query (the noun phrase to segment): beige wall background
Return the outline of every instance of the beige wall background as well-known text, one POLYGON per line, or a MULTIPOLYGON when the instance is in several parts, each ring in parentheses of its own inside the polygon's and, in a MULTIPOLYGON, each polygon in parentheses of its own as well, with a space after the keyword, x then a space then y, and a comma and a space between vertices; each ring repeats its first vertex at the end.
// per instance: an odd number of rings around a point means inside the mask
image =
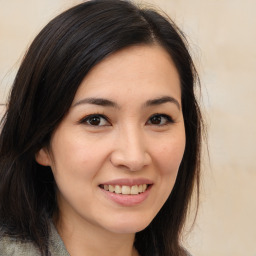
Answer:
MULTIPOLYGON (((156 4, 173 18, 189 37, 192 53, 201 76, 204 114, 208 125, 210 160, 206 158, 203 164, 203 171, 201 205, 197 221, 193 230, 187 238, 186 245, 193 255, 200 256, 256 256, 256 144, 256 46, 256 0, 149 0, 148 3, 156 4)), ((22 0, 0 0, 0 103, 4 104, 20 61, 27 47, 39 30, 53 17, 67 8, 82 1, 60 0, 22 0)), ((0 116, 4 110, 4 106, 0 106, 0 116)))

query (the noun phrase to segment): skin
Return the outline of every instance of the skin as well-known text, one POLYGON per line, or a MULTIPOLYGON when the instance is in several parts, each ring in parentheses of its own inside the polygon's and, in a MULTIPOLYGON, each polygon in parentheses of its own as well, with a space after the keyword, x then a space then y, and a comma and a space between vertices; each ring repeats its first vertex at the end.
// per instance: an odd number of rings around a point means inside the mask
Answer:
POLYGON ((89 255, 114 255, 125 256, 138 255, 133 246, 135 233, 144 229, 149 224, 159 211, 170 194, 175 182, 179 167, 185 148, 185 133, 181 102, 180 79, 174 63, 166 51, 158 45, 142 45, 126 48, 109 56, 94 67, 84 79, 77 91, 71 108, 52 136, 49 151, 43 147, 36 156, 38 163, 51 166, 56 181, 58 192, 58 204, 60 212, 56 225, 67 249, 72 256, 89 255), (128 206, 121 205, 109 199, 99 185, 115 179, 133 179, 146 178, 153 182, 147 198, 139 204, 128 206), (88 98, 107 99, 113 103, 107 104, 88 102, 88 98), (98 114, 95 119, 87 117, 93 114, 98 114), (161 97, 162 101, 155 101, 161 97))

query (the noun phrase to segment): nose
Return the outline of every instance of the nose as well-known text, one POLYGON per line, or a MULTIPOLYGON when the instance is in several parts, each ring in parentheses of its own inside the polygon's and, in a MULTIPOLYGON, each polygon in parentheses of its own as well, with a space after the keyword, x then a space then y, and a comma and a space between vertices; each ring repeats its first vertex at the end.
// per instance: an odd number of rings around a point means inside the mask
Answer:
POLYGON ((130 129, 125 129, 125 131, 119 133, 116 140, 115 147, 111 155, 111 161, 114 166, 124 168, 131 171, 137 171, 141 170, 146 166, 148 166, 151 162, 151 157, 147 149, 147 148, 144 136, 138 130, 132 128, 130 129))

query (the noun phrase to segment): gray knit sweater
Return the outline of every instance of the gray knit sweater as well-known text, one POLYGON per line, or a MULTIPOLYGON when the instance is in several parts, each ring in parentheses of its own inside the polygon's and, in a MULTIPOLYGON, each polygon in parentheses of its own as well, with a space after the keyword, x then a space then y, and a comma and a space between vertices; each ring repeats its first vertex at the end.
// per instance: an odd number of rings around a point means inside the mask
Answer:
MULTIPOLYGON (((37 247, 35 247, 33 243, 29 242, 23 242, 14 238, 12 238, 8 236, 0 236, 0 256, 41 256, 41 255, 37 247)), ((51 222, 51 227, 49 237, 49 250, 51 254, 51 256, 70 256, 70 255, 67 251, 64 244, 55 227, 51 222)), ((188 252, 186 256, 191 256, 188 252)))
MULTIPOLYGON (((38 249, 33 243, 29 242, 23 242, 14 238, 8 237, 10 236, 4 236, 0 238, 0 256, 41 256, 41 254, 38 249)), ((51 224, 51 227, 49 237, 49 250, 51 254, 51 256, 70 256, 65 247, 64 244, 57 231, 53 224, 51 224)))

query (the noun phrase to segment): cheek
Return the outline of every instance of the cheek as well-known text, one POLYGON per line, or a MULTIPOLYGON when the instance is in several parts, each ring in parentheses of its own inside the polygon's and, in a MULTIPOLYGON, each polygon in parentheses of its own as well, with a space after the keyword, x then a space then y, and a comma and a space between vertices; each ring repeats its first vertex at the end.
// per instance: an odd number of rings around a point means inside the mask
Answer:
MULTIPOLYGON (((64 136, 58 137, 56 136, 53 141, 53 148, 52 146, 54 161, 53 159, 52 170, 59 192, 59 203, 61 204, 63 197, 65 202, 67 202, 75 208, 83 202, 85 204, 89 204, 93 198, 92 196, 91 185, 95 183, 95 177, 99 171, 105 159, 106 153, 101 147, 97 147, 87 141, 87 143, 80 137, 75 138, 71 136, 64 136), (83 197, 86 193, 88 197, 83 197)), ((97 186, 92 186, 93 187, 97 188, 97 186)))
POLYGON ((156 150, 155 154, 157 158, 157 162, 160 167, 159 170, 160 171, 162 175, 175 175, 176 177, 181 162, 184 154, 185 146, 185 135, 181 134, 181 135, 176 137, 169 140, 164 141, 160 147, 156 150))
POLYGON ((171 193, 175 183, 179 168, 181 162, 183 157, 185 146, 185 136, 183 135, 181 136, 169 137, 169 139, 163 140, 162 143, 159 143, 152 155, 154 155, 154 160, 157 177, 155 189, 156 187, 157 200, 152 204, 158 212, 164 204, 171 193))
POLYGON ((54 163, 56 167, 55 169, 62 169, 71 171, 75 172, 79 172, 79 170, 84 171, 89 170, 87 171, 93 170, 92 166, 96 163, 100 164, 101 160, 103 160, 106 153, 103 147, 102 147, 96 143, 94 143, 88 139, 83 136, 72 136, 69 135, 60 137, 56 136, 53 141, 52 150, 53 148, 54 163))
POLYGON ((63 192, 70 190, 71 192, 75 190, 77 192, 81 190, 76 189, 84 186, 84 182, 90 182, 95 174, 97 167, 92 164, 96 161, 92 161, 93 155, 95 158, 95 152, 93 148, 87 147, 80 142, 79 144, 74 137, 72 141, 72 139, 62 138, 61 142, 55 144, 55 147, 53 147, 53 155, 54 159, 52 169, 58 188, 63 192))

